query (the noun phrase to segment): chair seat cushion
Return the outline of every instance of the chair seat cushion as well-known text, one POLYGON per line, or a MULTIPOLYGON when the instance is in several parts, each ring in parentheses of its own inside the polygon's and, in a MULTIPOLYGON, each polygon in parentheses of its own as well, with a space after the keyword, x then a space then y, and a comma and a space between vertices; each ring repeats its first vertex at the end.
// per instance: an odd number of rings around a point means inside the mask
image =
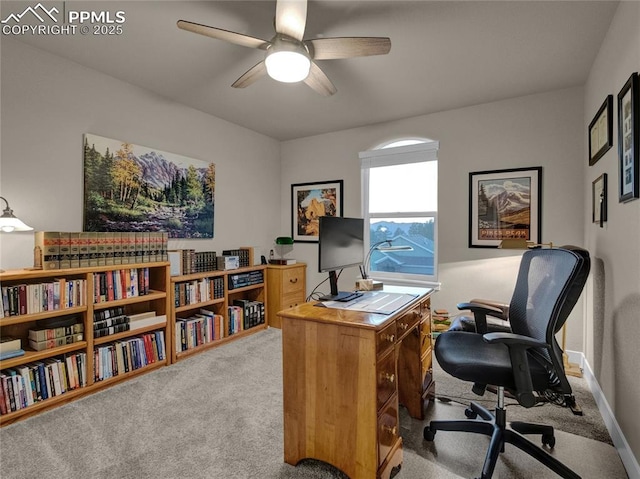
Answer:
MULTIPOLYGON (((497 386, 504 386, 508 391, 516 388, 508 348, 503 344, 491 344, 484 341, 483 336, 474 332, 458 331, 448 331, 437 336, 434 349, 437 360, 444 371, 459 379, 475 383, 490 384, 497 386)), ((529 362, 534 390, 546 390, 549 386, 549 375, 543 366, 529 355, 529 362)))

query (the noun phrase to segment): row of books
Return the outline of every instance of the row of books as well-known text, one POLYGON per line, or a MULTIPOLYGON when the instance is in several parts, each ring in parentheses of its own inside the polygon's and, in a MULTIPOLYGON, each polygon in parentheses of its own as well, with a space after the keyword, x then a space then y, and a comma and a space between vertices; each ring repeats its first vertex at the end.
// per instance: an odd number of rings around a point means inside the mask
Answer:
POLYGON ((100 381, 136 370, 151 364, 165 359, 165 340, 164 331, 160 330, 95 348, 94 353, 94 381, 100 381))
POLYGON ((193 249, 182 249, 172 250, 168 252, 168 260, 171 265, 170 270, 172 276, 185 275, 196 273, 230 269, 223 266, 227 263, 220 260, 230 256, 239 258, 235 268, 251 266, 252 256, 252 248, 248 247, 244 247, 235 249, 224 250, 221 256, 217 256, 215 251, 210 251, 198 252, 193 249))
POLYGON ((228 289, 231 290, 249 286, 264 283, 264 275, 262 270, 256 270, 258 271, 253 271, 228 275, 228 289))
POLYGON ((178 282, 174 284, 174 288, 175 306, 177 307, 205 302, 214 299, 219 299, 224 298, 224 277, 214 277, 212 278, 204 278, 187 282, 178 282))
POLYGON ((79 352, 25 364, 18 367, 5 369, 0 372, 0 414, 7 414, 30 406, 39 401, 64 394, 69 391, 86 386, 86 353, 79 352))
POLYGON ((225 256, 239 256, 239 267, 246 267, 251 266, 250 260, 251 254, 251 248, 237 248, 239 249, 223 250, 222 255, 225 256))
POLYGON ((35 233, 34 267, 47 270, 125 264, 132 264, 150 262, 167 261, 168 239, 168 232, 47 232, 39 231, 35 233))
POLYGON ((263 302, 244 299, 237 299, 233 301, 233 306, 241 308, 241 329, 244 330, 249 329, 265 322, 265 308, 263 302))
POLYGON ((75 307, 85 305, 86 289, 86 280, 78 279, 60 278, 53 281, 33 284, 22 284, 2 287, 0 298, 0 317, 24 315, 75 307))
POLYGON ((110 271, 93 273, 94 289, 93 299, 94 303, 98 303, 140 296, 148 294, 150 289, 149 282, 149 268, 118 269, 110 271))
POLYGON ((125 310, 123 306, 119 306, 110 308, 102 310, 94 311, 93 320, 93 334, 94 338, 98 338, 122 332, 129 331, 130 318, 125 314, 125 310))
POLYGON ((199 312, 188 318, 176 318, 175 330, 176 338, 175 348, 178 353, 200 346, 225 337, 225 324, 224 317, 211 311, 201 308, 199 312))

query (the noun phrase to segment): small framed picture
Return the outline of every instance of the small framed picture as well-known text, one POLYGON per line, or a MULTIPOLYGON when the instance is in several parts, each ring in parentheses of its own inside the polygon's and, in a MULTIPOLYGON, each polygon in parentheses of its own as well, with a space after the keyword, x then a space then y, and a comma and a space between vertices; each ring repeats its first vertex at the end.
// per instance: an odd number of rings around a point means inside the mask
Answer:
POLYGON ((607 220, 607 174, 603 173, 602 175, 592 182, 592 223, 598 223, 601 228, 607 220))
POLYGON ((319 216, 343 216, 343 180, 327 181, 295 184, 291 184, 292 204, 292 237, 295 242, 317 242, 319 230, 319 216))
POLYGON ((619 202, 627 202, 640 197, 639 178, 640 122, 640 99, 638 73, 634 72, 618 94, 618 143, 619 165, 619 202))
POLYGON ((497 248, 503 240, 523 240, 541 244, 541 193, 542 167, 531 167, 477 172, 469 172, 469 247, 497 248))
POLYGON ((613 141, 613 95, 608 95, 606 99, 599 109, 595 116, 589 125, 588 129, 589 141, 589 165, 592 166, 612 147, 613 141))

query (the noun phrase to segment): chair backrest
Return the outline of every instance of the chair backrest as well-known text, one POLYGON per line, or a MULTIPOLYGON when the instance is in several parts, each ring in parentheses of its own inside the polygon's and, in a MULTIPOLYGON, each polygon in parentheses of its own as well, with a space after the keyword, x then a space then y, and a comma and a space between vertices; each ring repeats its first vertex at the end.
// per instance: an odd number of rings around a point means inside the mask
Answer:
POLYGON ((588 274, 584 275, 584 256, 568 249, 555 248, 557 249, 537 249, 526 251, 523 255, 510 306, 510 324, 514 333, 528 336, 552 345, 552 350, 541 349, 533 356, 541 359, 556 378, 556 383, 561 389, 570 391, 570 387, 564 373, 562 358, 562 352, 555 339, 555 334, 565 321, 580 295, 588 274))

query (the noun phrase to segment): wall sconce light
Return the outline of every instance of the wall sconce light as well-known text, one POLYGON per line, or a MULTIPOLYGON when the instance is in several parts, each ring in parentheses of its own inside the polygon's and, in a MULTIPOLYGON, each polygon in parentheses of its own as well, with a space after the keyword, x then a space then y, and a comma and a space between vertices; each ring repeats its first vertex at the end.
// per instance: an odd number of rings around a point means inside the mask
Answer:
POLYGON ((13 211, 10 207, 8 202, 5 198, 0 196, 0 199, 4 201, 6 205, 0 218, 0 231, 8 233, 8 232, 12 232, 31 231, 34 229, 27 225, 19 219, 13 214, 13 211))

